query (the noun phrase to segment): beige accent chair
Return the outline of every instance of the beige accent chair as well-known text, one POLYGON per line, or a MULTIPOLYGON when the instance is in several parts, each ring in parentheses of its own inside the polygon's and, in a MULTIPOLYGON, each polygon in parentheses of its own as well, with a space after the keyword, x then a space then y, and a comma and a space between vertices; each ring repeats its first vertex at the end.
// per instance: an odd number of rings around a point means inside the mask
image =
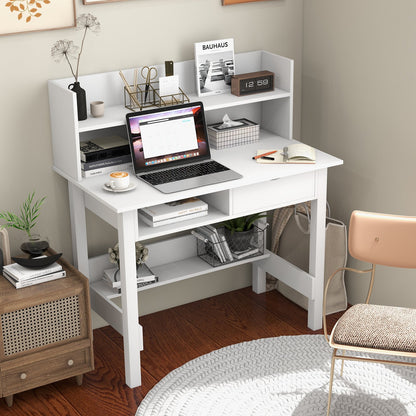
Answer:
POLYGON ((416 366, 416 363, 412 363, 400 361, 400 356, 416 357, 416 309, 392 306, 376 305, 369 303, 374 281, 376 265, 381 265, 400 268, 416 268, 416 217, 393 215, 358 211, 354 211, 351 216, 349 228, 349 237, 348 242, 350 255, 356 259, 372 264, 371 268, 363 270, 345 267, 337 269, 329 278, 324 292, 323 311, 323 323, 325 336, 329 344, 333 349, 329 388, 327 416, 330 414, 331 400, 335 361, 342 360, 341 373, 342 377, 344 360, 366 361, 411 366, 416 366), (370 273, 370 282, 366 300, 364 304, 357 304, 348 309, 337 322, 329 336, 326 321, 326 297, 329 285, 334 276, 343 269, 361 274, 370 273), (353 354, 355 352, 363 352, 390 355, 391 359, 364 358, 353 354))

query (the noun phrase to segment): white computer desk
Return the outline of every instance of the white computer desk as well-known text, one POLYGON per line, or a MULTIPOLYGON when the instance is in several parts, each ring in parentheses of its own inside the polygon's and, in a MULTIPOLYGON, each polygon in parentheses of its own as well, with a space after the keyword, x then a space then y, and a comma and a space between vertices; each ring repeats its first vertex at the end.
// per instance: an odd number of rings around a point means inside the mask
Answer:
MULTIPOLYGON (((212 157, 243 175, 242 179, 172 194, 163 194, 133 177, 138 186, 130 192, 114 194, 103 190, 104 175, 84 181, 79 181, 61 172, 68 180, 74 255, 74 260, 80 271, 89 277, 91 282, 91 301, 93 309, 123 335, 126 377, 126 382, 131 388, 141 385, 140 352, 143 348, 142 328, 139 323, 139 308, 137 296, 134 241, 144 241, 159 237, 167 238, 153 245, 149 260, 151 268, 159 275, 159 282, 153 286, 164 285, 240 264, 244 261, 213 268, 196 256, 194 237, 190 233, 177 237, 177 233, 192 229, 200 225, 211 224, 252 213, 265 211, 311 200, 312 216, 311 220, 309 273, 302 271, 270 251, 261 256, 247 260, 252 263, 253 289, 257 294, 265 291, 266 273, 270 273, 308 298, 308 326, 314 330, 321 328, 324 269, 325 227, 327 188, 327 169, 342 164, 342 160, 317 150, 317 164, 266 165, 256 163, 252 158, 257 149, 279 148, 294 142, 263 131, 260 142, 219 151, 213 150, 212 157), (121 307, 117 306, 106 293, 100 282, 106 256, 95 259, 88 259, 85 209, 87 208, 117 229, 120 248, 121 294, 121 307), (148 227, 138 219, 137 209, 185 198, 192 196, 202 197, 209 205, 209 214, 203 217, 155 228, 148 227)), ((146 287, 142 290, 152 290, 146 287)))

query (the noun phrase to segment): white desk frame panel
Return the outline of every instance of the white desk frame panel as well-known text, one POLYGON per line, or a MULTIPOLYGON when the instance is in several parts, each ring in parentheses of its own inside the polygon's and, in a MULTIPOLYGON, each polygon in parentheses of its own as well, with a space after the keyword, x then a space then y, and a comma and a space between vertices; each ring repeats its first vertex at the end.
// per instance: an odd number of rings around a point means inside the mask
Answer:
MULTIPOLYGON (((141 385, 140 352, 143 348, 142 328, 138 322, 139 312, 137 296, 134 242, 147 240, 191 229, 201 225, 215 223, 252 213, 265 211, 311 200, 312 212, 308 274, 271 252, 257 258, 213 268, 196 257, 194 237, 181 237, 180 244, 175 238, 152 246, 151 252, 163 252, 163 256, 150 256, 148 266, 165 276, 156 286, 170 283, 227 268, 248 261, 252 263, 253 289, 257 294, 266 290, 266 272, 272 274, 308 298, 308 326, 314 330, 321 328, 324 266, 327 168, 343 164, 340 159, 317 150, 317 164, 281 165, 261 165, 251 159, 258 148, 280 148, 292 143, 293 101, 293 61, 264 51, 236 54, 236 65, 239 73, 261 70, 270 70, 276 73, 275 91, 242 97, 236 97, 230 94, 203 97, 208 122, 218 121, 226 111, 233 118, 239 115, 261 123, 262 128, 260 142, 218 151, 212 150, 212 158, 244 175, 242 179, 172 194, 163 194, 133 177, 137 187, 131 192, 115 194, 103 190, 104 175, 87 179, 81 178, 79 143, 91 137, 124 127, 127 110, 123 105, 122 83, 117 72, 92 75, 81 77, 80 81, 90 100, 102 99, 107 104, 105 117, 77 122, 75 95, 67 89, 72 79, 49 81, 49 92, 54 161, 54 170, 68 180, 74 261, 79 270, 90 279, 92 308, 123 335, 126 384, 132 388, 141 385), (85 208, 89 210, 117 229, 120 249, 121 307, 117 306, 99 287, 107 256, 91 259, 88 254, 85 208), (137 209, 189 197, 197 195, 209 203, 209 214, 204 217, 156 228, 149 227, 138 220, 137 209), (181 246, 181 250, 168 250, 172 247, 181 246)), ((175 64, 175 73, 180 75, 181 85, 193 101, 200 100, 194 93, 194 75, 193 60, 175 64)), ((132 75, 132 70, 123 71, 129 79, 132 75)), ((148 286, 140 290, 149 290, 148 286)))

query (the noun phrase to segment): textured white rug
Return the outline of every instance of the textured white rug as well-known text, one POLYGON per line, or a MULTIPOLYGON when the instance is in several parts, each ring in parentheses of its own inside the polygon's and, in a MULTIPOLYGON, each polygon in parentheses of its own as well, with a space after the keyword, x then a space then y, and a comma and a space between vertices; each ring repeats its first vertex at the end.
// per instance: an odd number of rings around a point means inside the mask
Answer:
MULTIPOLYGON (((293 415, 298 416, 323 416, 326 410, 331 354, 331 350, 322 335, 303 335, 262 339, 233 345, 197 358, 170 373, 151 390, 139 406, 136 416, 275 416, 293 415)), ((340 377, 340 362, 337 363, 334 383, 331 416, 416 416, 416 370, 408 367, 345 361, 343 377, 340 377)))

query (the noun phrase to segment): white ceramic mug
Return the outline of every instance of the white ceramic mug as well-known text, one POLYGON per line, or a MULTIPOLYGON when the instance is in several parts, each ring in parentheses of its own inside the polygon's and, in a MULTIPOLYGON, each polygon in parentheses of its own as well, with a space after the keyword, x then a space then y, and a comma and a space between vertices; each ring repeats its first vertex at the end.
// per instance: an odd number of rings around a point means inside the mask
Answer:
POLYGON ((113 171, 109 176, 109 186, 114 190, 118 190, 125 189, 129 186, 130 182, 129 173, 124 171, 113 171))
POLYGON ((90 110, 93 117, 100 117, 104 115, 104 102, 102 101, 94 101, 90 103, 90 110))

